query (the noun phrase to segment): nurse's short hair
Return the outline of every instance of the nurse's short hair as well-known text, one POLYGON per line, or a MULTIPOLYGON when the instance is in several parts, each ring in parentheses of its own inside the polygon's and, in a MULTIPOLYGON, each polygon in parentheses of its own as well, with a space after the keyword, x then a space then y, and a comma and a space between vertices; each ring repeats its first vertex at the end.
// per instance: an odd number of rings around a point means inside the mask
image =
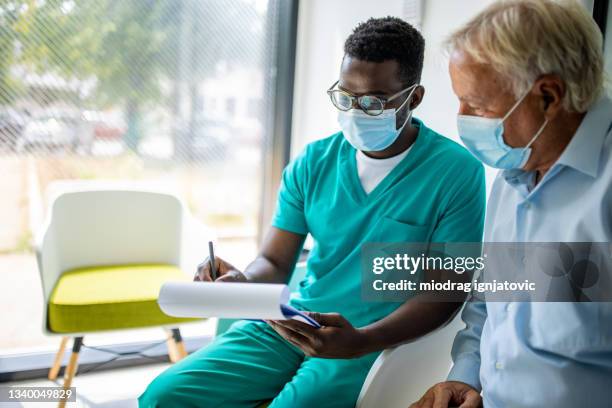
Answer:
POLYGON ((394 60, 398 62, 400 80, 407 86, 420 83, 424 60, 425 40, 419 31, 409 23, 397 17, 388 16, 380 18, 371 18, 357 25, 345 42, 344 47, 345 54, 360 60, 371 62, 381 62, 389 60, 394 60))
POLYGON ((526 92, 541 75, 556 74, 564 81, 566 88, 563 105, 566 110, 573 112, 586 112, 604 91, 604 66, 602 34, 592 18, 583 6, 574 0, 510 0, 493 3, 452 34, 446 41, 447 51, 459 50, 466 53, 479 63, 490 64, 495 71, 508 80, 509 88, 517 98, 526 92))

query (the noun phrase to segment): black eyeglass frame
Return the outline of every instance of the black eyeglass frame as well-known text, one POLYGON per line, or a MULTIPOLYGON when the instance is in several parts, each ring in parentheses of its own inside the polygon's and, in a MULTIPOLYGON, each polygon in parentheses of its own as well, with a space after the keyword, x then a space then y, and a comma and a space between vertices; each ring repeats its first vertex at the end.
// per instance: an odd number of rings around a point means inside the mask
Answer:
POLYGON ((414 84, 386 98, 373 95, 365 95, 357 96, 341 89, 333 89, 339 84, 339 79, 326 91, 332 103, 338 110, 345 111, 352 109, 356 106, 365 113, 371 116, 378 116, 383 113, 388 103, 401 96, 407 92, 416 88, 419 84, 414 84), (361 100, 366 97, 378 99, 381 103, 381 108, 379 113, 372 113, 363 107, 361 100), (351 106, 346 109, 336 104, 334 97, 334 93, 339 93, 349 98, 351 102, 351 106))

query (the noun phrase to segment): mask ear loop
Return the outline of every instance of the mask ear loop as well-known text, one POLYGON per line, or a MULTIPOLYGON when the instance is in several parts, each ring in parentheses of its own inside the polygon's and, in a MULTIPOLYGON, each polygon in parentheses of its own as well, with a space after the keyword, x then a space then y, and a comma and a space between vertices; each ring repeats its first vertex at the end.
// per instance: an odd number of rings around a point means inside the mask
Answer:
POLYGON ((548 123, 548 119, 546 117, 545 120, 541 127, 539 129, 534 136, 530 141, 525 147, 525 149, 530 148, 530 147, 540 135, 543 131, 548 123))
POLYGON ((411 87, 413 88, 410 92, 408 96, 404 102, 396 109, 396 112, 402 109, 406 103, 406 102, 410 101, 412 97, 414 92, 418 86, 418 84, 415 84, 411 87))
POLYGON ((502 119, 501 122, 503 123, 516 109, 531 91, 531 86, 515 103, 502 119))
MULTIPOLYGON (((395 110, 396 113, 403 108, 406 103, 411 100, 414 92, 417 88, 419 84, 414 84, 413 87, 405 101, 395 110)), ((399 129, 397 129, 398 135, 401 133, 408 122, 412 117, 412 113, 411 115, 412 110, 409 110, 410 112, 405 121, 399 129)))
MULTIPOLYGON (((535 141, 540 135, 543 131, 547 124, 548 124, 549 120, 545 117, 544 123, 542 125, 531 140, 526 146, 525 148, 529 148, 535 141)), ((549 105, 549 101, 546 101, 545 99, 546 104, 545 109, 546 111, 549 105)))
MULTIPOLYGON (((531 91, 531 86, 515 103, 502 119, 500 125, 508 118, 531 91)), ((545 118, 544 122, 529 142, 523 149, 528 149, 535 141, 541 134, 548 123, 548 119, 545 118)))

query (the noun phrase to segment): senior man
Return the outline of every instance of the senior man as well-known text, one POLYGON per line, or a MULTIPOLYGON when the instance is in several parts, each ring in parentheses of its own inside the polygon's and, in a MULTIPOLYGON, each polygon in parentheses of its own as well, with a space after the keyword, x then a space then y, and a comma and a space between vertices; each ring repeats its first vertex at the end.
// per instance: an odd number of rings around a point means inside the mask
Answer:
MULTIPOLYGON (((449 38, 450 63, 449 67, 453 89, 460 102, 458 121, 459 134, 468 149, 485 164, 501 169, 492 188, 485 226, 485 241, 493 242, 610 242, 612 237, 612 103, 605 94, 603 76, 602 36, 591 17, 578 2, 554 2, 546 0, 518 0, 492 4, 449 38)), ((612 303, 530 303, 470 302, 462 314, 467 327, 458 333, 452 351, 454 364, 447 381, 433 386, 411 407, 445 407, 456 404, 464 408, 484 405, 488 407, 603 407, 612 405, 612 303)))

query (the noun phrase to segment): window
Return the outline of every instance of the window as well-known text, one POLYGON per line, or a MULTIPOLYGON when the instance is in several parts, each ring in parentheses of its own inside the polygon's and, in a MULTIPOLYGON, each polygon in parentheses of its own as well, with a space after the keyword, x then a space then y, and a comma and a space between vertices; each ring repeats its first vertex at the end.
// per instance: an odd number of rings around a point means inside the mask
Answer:
MULTIPOLYGON (((273 135, 278 95, 276 74, 285 63, 278 51, 279 32, 288 24, 280 16, 284 5, 282 0, 42 0, 38 1, 14 0, 0 4, 0 171, 5 175, 0 183, 0 309, 12 313, 3 313, 0 355, 35 349, 56 349, 58 340, 44 337, 41 331, 42 297, 32 242, 33 232, 43 224, 51 184, 59 179, 77 183, 84 180, 102 180, 120 183, 136 183, 178 192, 198 219, 216 231, 219 239, 218 254, 243 268, 255 254, 266 183, 271 176, 263 166, 262 157, 273 143, 264 135, 273 135), (262 109, 240 109, 240 102, 257 100, 262 109)), ((161 331, 144 330, 140 339, 163 336, 161 331)), ((201 242, 192 242, 195 252, 205 252, 201 242)))

